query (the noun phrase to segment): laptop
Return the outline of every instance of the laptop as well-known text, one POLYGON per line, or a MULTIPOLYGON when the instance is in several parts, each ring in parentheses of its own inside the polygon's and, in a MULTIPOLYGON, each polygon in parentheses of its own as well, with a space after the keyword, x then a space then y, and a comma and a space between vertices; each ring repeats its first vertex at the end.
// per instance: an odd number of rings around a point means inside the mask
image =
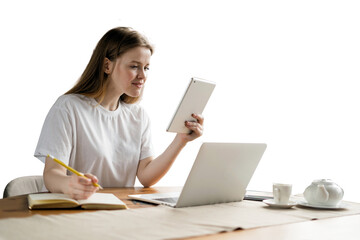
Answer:
POLYGON ((213 204, 240 201, 244 199, 247 186, 261 159, 266 148, 266 144, 262 143, 211 143, 207 142, 202 144, 196 158, 191 170, 181 192, 162 193, 152 194, 143 194, 127 195, 131 199, 138 200, 157 204, 161 204, 177 208, 213 204))

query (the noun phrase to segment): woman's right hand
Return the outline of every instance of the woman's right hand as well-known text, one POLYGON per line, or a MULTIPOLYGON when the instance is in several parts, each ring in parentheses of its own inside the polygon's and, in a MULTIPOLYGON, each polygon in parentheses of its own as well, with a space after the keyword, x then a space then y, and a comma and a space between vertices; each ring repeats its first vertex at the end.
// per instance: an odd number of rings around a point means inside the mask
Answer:
POLYGON ((64 193, 77 200, 90 198, 89 197, 99 189, 92 184, 98 182, 97 177, 91 174, 85 174, 86 178, 73 174, 70 176, 67 175, 67 169, 62 166, 54 161, 48 156, 45 161, 44 173, 43 174, 45 187, 51 192, 58 193, 64 193))
POLYGON ((77 200, 86 199, 96 192, 99 188, 94 186, 93 183, 97 183, 98 179, 94 175, 90 174, 86 174, 84 175, 88 178, 85 178, 74 174, 69 177, 69 181, 68 182, 67 187, 64 192, 64 193, 77 200))

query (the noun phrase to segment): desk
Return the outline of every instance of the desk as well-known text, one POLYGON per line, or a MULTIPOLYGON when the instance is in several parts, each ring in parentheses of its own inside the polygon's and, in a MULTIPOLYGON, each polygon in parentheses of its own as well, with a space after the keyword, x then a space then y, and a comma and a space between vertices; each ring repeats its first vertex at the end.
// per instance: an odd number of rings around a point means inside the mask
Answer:
MULTIPOLYGON (((360 239, 360 214, 355 215, 312 221, 307 221, 296 223, 257 228, 245 230, 239 230, 231 232, 191 238, 186 238, 195 240, 206 239, 239 239, 239 238, 252 240, 253 239, 289 239, 293 240, 302 239, 360 239)), ((60 214, 64 213, 71 214, 80 212, 91 211, 89 210, 34 210, 30 211, 27 207, 27 202, 26 195, 23 195, 4 199, 0 199, 0 218, 4 219, 12 217, 25 217, 37 214, 46 215, 60 214)), ((137 187, 133 188, 109 188, 99 191, 106 193, 113 193, 119 198, 127 204, 129 208, 146 208, 153 207, 153 205, 145 204, 135 201, 130 200, 126 195, 133 194, 156 193, 175 191, 179 191, 180 187, 162 187, 146 188, 137 187)))
MULTIPOLYGON (((31 216, 36 214, 45 215, 61 214, 64 213, 70 214, 82 212, 86 212, 97 211, 95 210, 73 209, 66 210, 60 209, 62 210, 28 210, 27 195, 22 195, 3 199, 0 199, 0 219, 14 217, 26 217, 31 216)), ((98 192, 105 193, 112 193, 124 202, 130 209, 136 208, 140 208, 153 207, 154 205, 149 204, 141 203, 137 201, 133 201, 127 197, 131 194, 138 194, 157 193, 179 191, 181 190, 181 187, 165 187, 149 188, 135 187, 133 188, 108 188, 99 190, 98 192)))

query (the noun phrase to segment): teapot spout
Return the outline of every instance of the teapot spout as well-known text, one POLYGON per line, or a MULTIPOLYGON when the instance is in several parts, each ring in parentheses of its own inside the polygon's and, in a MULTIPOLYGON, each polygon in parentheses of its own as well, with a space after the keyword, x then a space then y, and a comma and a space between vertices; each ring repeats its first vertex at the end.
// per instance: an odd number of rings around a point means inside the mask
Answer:
POLYGON ((316 195, 315 193, 315 198, 318 202, 323 203, 327 202, 329 198, 329 193, 326 189, 324 185, 325 184, 319 184, 317 188, 316 195))

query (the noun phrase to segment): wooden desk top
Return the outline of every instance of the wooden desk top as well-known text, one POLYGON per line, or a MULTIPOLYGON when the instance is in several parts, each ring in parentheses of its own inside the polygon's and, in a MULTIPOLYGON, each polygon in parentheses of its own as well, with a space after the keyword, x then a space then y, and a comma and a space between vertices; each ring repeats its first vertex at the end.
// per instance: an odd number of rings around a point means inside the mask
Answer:
MULTIPOLYGON (((69 213, 69 214, 74 213, 90 211, 97 211, 95 210, 73 209, 36 210, 28 210, 27 195, 21 195, 8 198, 0 199, 0 219, 4 218, 17 217, 27 217, 35 214, 46 215, 69 213)), ((130 188, 108 188, 100 190, 98 192, 107 193, 112 193, 120 199, 130 208, 139 208, 152 207, 155 205, 143 203, 129 199, 127 195, 134 194, 141 194, 156 193, 169 192, 180 191, 182 187, 165 187, 151 188, 135 187, 130 188)))
MULTIPOLYGON (((195 240, 209 239, 213 240, 218 239, 222 239, 226 240, 239 238, 252 240, 259 239, 295 240, 306 239, 326 240, 337 239, 360 239, 360 215, 352 215, 350 216, 331 218, 320 220, 281 225, 234 231, 232 232, 189 238, 195 240)), ((92 211, 90 210, 71 209, 67 210, 29 210, 27 207, 27 199, 25 194, 20 196, 0 199, 0 218, 21 217, 31 216, 35 214, 48 215, 52 214, 75 213, 87 211, 92 211)), ((133 194, 158 193, 163 192, 179 191, 181 187, 162 187, 148 188, 136 187, 134 188, 109 188, 99 191, 106 193, 112 193, 126 203, 129 208, 142 208, 151 207, 154 205, 140 203, 140 202, 130 200, 126 195, 133 194)))

